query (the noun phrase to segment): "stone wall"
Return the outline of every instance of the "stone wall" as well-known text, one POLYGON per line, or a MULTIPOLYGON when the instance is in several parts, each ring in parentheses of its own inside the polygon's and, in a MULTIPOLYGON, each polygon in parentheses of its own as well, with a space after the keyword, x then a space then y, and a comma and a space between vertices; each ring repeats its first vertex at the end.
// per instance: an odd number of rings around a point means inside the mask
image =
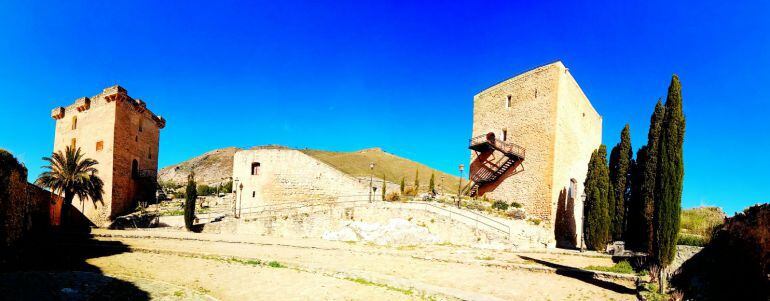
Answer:
POLYGON ((461 245, 481 245, 494 244, 502 247, 518 249, 543 249, 552 246, 552 240, 548 231, 542 227, 528 224, 522 221, 515 221, 510 224, 511 237, 506 233, 494 230, 471 220, 463 220, 463 216, 473 216, 466 211, 463 215, 447 214, 448 211, 431 210, 432 206, 414 203, 384 202, 377 201, 373 203, 363 202, 352 204, 348 203, 338 204, 333 203, 299 208, 272 213, 245 215, 239 220, 233 220, 205 225, 204 232, 215 233, 230 233, 298 238, 320 238, 329 231, 336 231, 353 221, 371 223, 386 224, 392 219, 404 219, 417 226, 423 227, 442 241, 461 245))
POLYGON ((360 183, 357 179, 299 151, 291 149, 256 149, 239 151, 234 156, 233 174, 234 188, 237 194, 236 202, 239 207, 246 208, 276 203, 298 201, 315 201, 320 200, 339 201, 349 199, 367 199, 369 190, 368 184, 360 183), (251 168, 254 163, 259 163, 259 169, 258 174, 252 175, 251 168), (244 189, 239 189, 242 183, 244 189))
MULTIPOLYGON (((519 168, 509 170, 498 182, 482 186, 479 190, 479 195, 486 195, 488 198, 520 203, 530 215, 545 219, 551 218, 551 209, 549 198, 551 192, 553 175, 553 144, 555 133, 555 111, 558 88, 558 69, 550 65, 538 68, 505 81, 483 91, 474 97, 473 124, 472 137, 492 132, 501 140, 503 136, 503 130, 507 130, 507 142, 515 143, 526 148, 526 158, 519 168), (512 105, 507 107, 507 99, 510 95, 512 105)), ((470 173, 475 173, 479 166, 479 162, 476 158, 476 153, 472 151, 470 173)), ((494 152, 492 162, 504 158, 502 153, 494 152)))
POLYGON ((87 199, 83 205, 77 196, 72 205, 80 210, 85 210, 84 214, 98 226, 107 226, 111 219, 133 209, 137 198, 146 198, 151 196, 137 194, 137 192, 152 190, 154 198, 154 189, 150 189, 149 185, 132 177, 132 164, 135 159, 139 170, 157 170, 157 164, 159 140, 159 132, 165 125, 165 120, 151 112, 143 101, 129 97, 126 90, 118 85, 105 89, 96 96, 77 99, 74 103, 66 107, 58 107, 53 110, 51 116, 56 120, 54 144, 54 151, 64 151, 67 146, 78 146, 86 157, 98 160, 99 177, 104 181, 104 201, 96 204, 87 199))
MULTIPOLYGON (((673 275, 671 282, 673 286, 684 293, 684 298, 688 300, 770 300, 770 203, 751 207, 733 217, 725 219, 725 223, 716 230, 710 242, 699 252, 687 260, 678 268, 672 266, 673 275)), ((685 256, 678 255, 674 264, 678 264, 685 256)))
POLYGON ((50 193, 27 182, 27 170, 9 153, 0 149, 0 248, 14 246, 33 231, 43 231, 49 227, 49 214, 51 199, 50 193))
MULTIPOLYGON (((565 66, 559 61, 529 71, 497 84, 481 92, 474 97, 473 126, 472 137, 492 132, 499 138, 526 148, 525 159, 519 167, 510 169, 498 181, 481 186, 478 193, 491 199, 520 203, 530 215, 543 219, 553 228, 558 208, 570 211, 569 218, 574 220, 574 226, 568 227, 576 232, 571 240, 578 243, 582 218, 582 188, 591 152, 601 144, 601 117, 594 109, 565 66), (576 183, 571 191, 570 186, 572 182, 576 183)), ((476 153, 471 151, 470 175, 480 170, 483 161, 496 162, 503 158, 503 154, 496 151, 488 158, 478 158, 476 153)))
MULTIPOLYGON (((602 125, 602 118, 593 107, 566 67, 559 71, 558 91, 556 116, 556 133, 554 143, 553 187, 551 193, 551 209, 556 214, 560 214, 557 208, 564 208, 566 217, 574 217, 575 230, 582 229, 583 201, 584 185, 591 153, 601 145, 602 125), (571 192, 571 185, 574 185, 571 192)), ((566 247, 577 247, 582 238, 582 231, 577 230, 574 241, 561 244, 566 247)), ((556 221, 551 219, 552 224, 556 221)))

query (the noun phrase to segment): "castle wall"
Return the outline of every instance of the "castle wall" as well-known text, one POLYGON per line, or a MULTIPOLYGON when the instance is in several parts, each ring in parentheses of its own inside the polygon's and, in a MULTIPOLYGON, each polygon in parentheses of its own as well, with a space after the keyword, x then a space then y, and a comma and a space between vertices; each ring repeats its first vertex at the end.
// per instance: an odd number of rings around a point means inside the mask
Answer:
MULTIPOLYGON (((563 69, 560 74, 558 87, 556 129, 554 153, 553 185, 551 194, 552 210, 556 215, 564 214, 567 231, 575 233, 574 240, 561 243, 565 246, 578 247, 582 236, 582 225, 584 184, 591 153, 601 145, 602 120, 567 69, 563 69), (574 191, 570 192, 570 186, 574 179, 574 191), (563 210, 559 211, 560 206, 559 201, 563 210)), ((555 222, 558 218, 551 220, 555 222)))
MULTIPOLYGON (((0 251, 9 247, 13 247, 31 234, 47 229, 50 224, 50 205, 53 200, 58 200, 49 192, 27 182, 27 170, 7 151, 0 149, 0 251)), ((6 263, 4 259, 9 258, 0 258, 0 264, 6 263)))
POLYGON ((158 161, 159 134, 160 129, 151 118, 149 111, 137 111, 136 106, 127 100, 116 103, 116 118, 114 134, 115 144, 120 150, 114 152, 113 176, 115 185, 112 192, 113 200, 111 214, 112 218, 136 208, 135 200, 142 199, 149 199, 154 197, 155 189, 145 180, 132 177, 132 161, 137 160, 137 167, 139 171, 148 170, 157 171, 158 161))
MULTIPOLYGON (((558 89, 559 65, 547 65, 502 82, 474 96, 473 131, 473 138, 493 131, 497 138, 502 140, 503 129, 507 129, 507 141, 527 148, 525 159, 517 169, 510 169, 499 181, 481 187, 478 193, 492 199, 521 203, 528 214, 543 219, 551 219, 552 207, 550 202, 552 189, 556 110, 558 89), (507 106, 507 96, 511 96, 511 107, 507 106)), ((476 153, 471 150, 471 175, 478 170, 480 163, 476 158, 476 153)), ((504 158, 503 154, 495 151, 489 161, 494 161, 504 158)))
POLYGON ((360 183, 357 179, 299 151, 290 149, 257 149, 238 151, 234 157, 233 174, 234 188, 238 194, 235 202, 244 208, 284 202, 330 200, 361 199, 368 199, 369 186, 360 183), (258 175, 251 175, 251 167, 256 161, 260 164, 258 175), (239 189, 239 184, 243 184, 243 190, 239 189))

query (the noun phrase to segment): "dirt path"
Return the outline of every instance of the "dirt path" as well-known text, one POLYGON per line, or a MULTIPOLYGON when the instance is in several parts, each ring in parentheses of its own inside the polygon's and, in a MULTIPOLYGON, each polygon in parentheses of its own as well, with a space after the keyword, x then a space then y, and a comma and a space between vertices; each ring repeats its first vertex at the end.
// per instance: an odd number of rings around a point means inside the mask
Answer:
MULTIPOLYGON (((565 266, 583 266, 588 264, 611 265, 608 258, 535 253, 522 255, 509 252, 486 250, 471 250, 454 246, 433 246, 426 248, 385 248, 364 245, 305 240, 295 244, 277 239, 262 243, 237 243, 151 238, 99 237, 98 241, 125 244, 136 251, 113 256, 90 259, 89 263, 109 272, 129 271, 135 275, 156 279, 176 279, 170 282, 197 286, 217 297, 227 300, 241 299, 246 296, 238 292, 253 289, 265 294, 283 292, 300 299, 324 293, 323 299, 379 299, 414 298, 426 292, 463 299, 540 300, 636 300, 631 282, 606 281, 566 274, 535 272, 518 269, 506 269, 498 266, 507 262, 519 264, 541 265, 540 261, 565 266), (263 262, 276 261, 302 271, 245 266, 241 263, 224 263, 222 257, 252 258, 263 262), (375 283, 413 292, 411 296, 395 290, 376 286, 375 283), (191 266, 177 268, 175 261, 191 262, 191 266), (322 287, 308 285, 329 282, 322 287), (333 295, 336 290, 344 291, 343 295, 333 295), (358 283, 344 278, 359 279, 358 283), (259 283, 271 283, 261 287, 259 283), (491 261, 499 264, 490 266, 491 261), (141 252, 160 252, 152 254, 141 252)), ((131 234, 127 231, 116 234, 131 234)))
POLYGON ((415 300, 417 297, 398 291, 372 285, 361 284, 357 282, 289 269, 215 260, 163 254, 124 253, 111 256, 89 259, 88 263, 99 268, 106 274, 119 279, 131 279, 131 277, 139 277, 149 279, 158 279, 224 300, 415 300))

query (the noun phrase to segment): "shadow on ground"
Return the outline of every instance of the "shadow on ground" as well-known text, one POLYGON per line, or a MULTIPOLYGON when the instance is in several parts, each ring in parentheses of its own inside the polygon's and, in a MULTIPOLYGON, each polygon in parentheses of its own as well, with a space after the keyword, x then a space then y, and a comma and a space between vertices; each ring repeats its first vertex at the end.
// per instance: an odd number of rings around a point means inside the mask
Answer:
POLYGON ((572 267, 558 264, 543 260, 521 255, 517 255, 522 259, 535 262, 542 265, 556 269, 555 273, 564 276, 576 279, 592 285, 623 294, 636 294, 636 290, 613 282, 594 278, 596 277, 596 273, 586 270, 579 269, 572 267))
POLYGON ((0 267, 0 299, 7 300, 150 300, 150 295, 132 283, 104 275, 100 269, 86 262, 88 259, 114 255, 130 251, 127 246, 119 242, 96 242, 89 234, 53 233, 26 242, 11 253, 5 254, 14 258, 0 267), (99 248, 88 247, 99 243, 99 248))

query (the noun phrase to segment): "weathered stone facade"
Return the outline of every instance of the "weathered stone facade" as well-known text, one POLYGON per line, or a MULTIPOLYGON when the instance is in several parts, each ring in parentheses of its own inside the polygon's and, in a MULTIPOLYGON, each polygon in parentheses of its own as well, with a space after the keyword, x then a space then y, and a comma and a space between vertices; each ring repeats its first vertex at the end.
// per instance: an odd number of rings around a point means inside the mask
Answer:
MULTIPOLYGON (((357 179, 297 150, 282 148, 263 148, 239 151, 234 155, 233 172, 233 188, 236 193, 236 207, 246 208, 284 202, 301 201, 321 201, 325 200, 336 201, 351 199, 368 199, 369 186, 361 183, 357 179)), ((374 197, 379 200, 379 196, 375 193, 374 197)))
POLYGON ((154 198, 157 172, 157 161, 159 150, 159 130, 165 127, 165 119, 150 112, 143 101, 129 97, 126 90, 118 85, 104 89, 100 94, 90 98, 84 97, 76 100, 74 104, 66 107, 58 107, 53 110, 51 115, 56 121, 56 129, 54 142, 54 152, 64 151, 67 146, 79 147, 86 157, 94 159, 100 163, 96 166, 100 177, 104 182, 104 202, 95 204, 88 200, 81 206, 77 196, 72 204, 79 209, 83 208, 85 215, 97 226, 107 226, 112 219, 133 209, 139 200, 149 200, 154 198))
MULTIPOLYGON (((554 226, 558 209, 567 211, 571 225, 566 227, 575 233, 571 240, 574 245, 580 241, 582 217, 582 202, 583 186, 591 153, 601 145, 602 118, 594 109, 566 67, 560 62, 555 62, 518 75, 495 85, 474 96, 473 127, 473 138, 492 132, 498 139, 524 147, 527 153, 521 164, 509 170, 494 182, 479 186, 478 194, 493 199, 521 203, 530 216, 537 216, 554 226)), ((483 164, 502 158, 503 154, 497 151, 487 158, 479 158, 478 153, 471 151, 470 176, 479 171, 483 164)))

